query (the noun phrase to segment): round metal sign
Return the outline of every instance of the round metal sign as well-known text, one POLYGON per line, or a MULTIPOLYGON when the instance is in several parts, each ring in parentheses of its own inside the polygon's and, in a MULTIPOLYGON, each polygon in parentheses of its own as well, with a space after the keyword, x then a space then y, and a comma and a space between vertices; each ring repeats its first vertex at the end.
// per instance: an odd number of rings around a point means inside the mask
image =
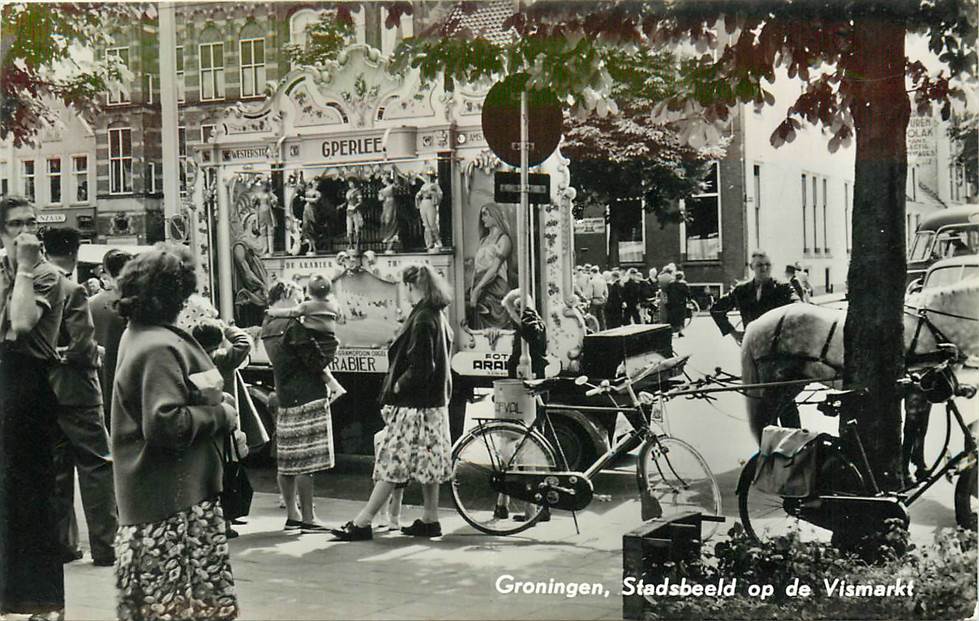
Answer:
MULTIPOLYGON (((482 110, 482 130, 490 148, 503 162, 516 167, 520 166, 520 121, 521 95, 529 75, 521 73, 510 76, 494 85, 485 98, 482 110)), ((529 160, 529 166, 538 165, 548 158, 557 147, 562 131, 562 109, 555 95, 550 90, 529 90, 528 94, 529 160)))

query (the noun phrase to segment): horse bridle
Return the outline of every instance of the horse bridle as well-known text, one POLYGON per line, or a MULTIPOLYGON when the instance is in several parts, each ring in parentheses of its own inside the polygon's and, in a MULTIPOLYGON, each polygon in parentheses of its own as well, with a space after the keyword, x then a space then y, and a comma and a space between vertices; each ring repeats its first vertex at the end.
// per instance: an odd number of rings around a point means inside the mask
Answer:
POLYGON ((905 314, 915 316, 918 320, 912 340, 906 355, 911 356, 915 355, 915 351, 923 328, 927 327, 938 344, 947 343, 953 343, 931 320, 927 315, 929 313, 970 321, 979 321, 979 318, 965 316, 923 307, 918 307, 905 303, 903 311, 905 314))

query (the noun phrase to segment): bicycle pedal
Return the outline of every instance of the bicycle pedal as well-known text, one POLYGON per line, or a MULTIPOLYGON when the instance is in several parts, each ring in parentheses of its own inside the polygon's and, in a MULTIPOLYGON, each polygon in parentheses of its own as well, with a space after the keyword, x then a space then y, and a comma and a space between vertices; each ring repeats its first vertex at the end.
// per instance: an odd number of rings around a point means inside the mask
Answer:
POLYGON ((612 494, 595 494, 592 499, 599 502, 612 502, 612 494))

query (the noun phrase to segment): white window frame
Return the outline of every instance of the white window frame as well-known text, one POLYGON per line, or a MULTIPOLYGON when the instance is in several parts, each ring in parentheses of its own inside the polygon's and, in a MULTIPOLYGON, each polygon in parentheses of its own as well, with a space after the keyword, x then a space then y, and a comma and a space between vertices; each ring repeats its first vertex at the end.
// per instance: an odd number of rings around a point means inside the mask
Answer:
POLYGON ((109 188, 110 195, 125 195, 132 194, 133 172, 132 135, 132 128, 128 127, 120 128, 109 128, 109 177, 110 181, 109 188), (122 137, 127 130, 129 132, 130 152, 128 155, 123 154, 115 155, 112 152, 112 136, 113 132, 118 132, 120 148, 121 150, 123 142, 122 137), (116 161, 120 162, 120 174, 124 172, 125 168, 128 164, 129 172, 129 181, 130 185, 128 189, 125 186, 126 175, 122 174, 120 181, 121 189, 116 190, 115 167, 114 165, 116 161))
POLYGON ((175 71, 176 78, 177 98, 178 104, 185 103, 186 99, 185 60, 183 51, 184 50, 183 46, 176 46, 176 73, 175 71))
POLYGON ((35 159, 25 159, 21 161, 21 192, 31 203, 36 202, 37 196, 36 174, 37 174, 35 159), (32 170, 30 174, 27 171, 27 164, 30 163, 32 170), (30 191, 28 191, 28 182, 30 185, 30 191))
POLYGON ((207 144, 213 140, 216 132, 216 124, 202 124, 200 127, 200 144, 207 144), (210 140, 206 139, 206 135, 205 128, 210 128, 210 140))
POLYGON ((240 80, 239 85, 241 98, 260 98, 264 96, 264 85, 266 81, 266 54, 265 37, 253 37, 239 40, 239 65, 240 63, 239 76, 240 80), (246 72, 251 72, 252 76, 254 92, 250 94, 245 93, 245 76, 246 72), (244 61, 244 49, 247 43, 251 45, 251 53, 252 63, 246 65, 244 61), (262 52, 262 63, 255 63, 255 44, 261 42, 262 52))
POLYGON ((181 196, 185 196, 188 192, 185 169, 187 157, 186 142, 186 126, 178 126, 178 185, 181 196), (181 140, 181 133, 183 133, 183 140, 181 140))
POLYGON ((4 195, 8 194, 9 184, 10 177, 8 169, 9 165, 7 161, 0 161, 0 194, 4 195))
POLYGON ((63 172, 61 164, 63 159, 59 156, 50 156, 46 158, 46 171, 48 182, 48 205, 61 205, 64 199, 64 193, 63 172), (54 201, 54 194, 53 190, 55 181, 57 182, 58 190, 58 200, 54 201), (58 162, 58 172, 52 172, 52 162, 58 162))
POLYGON ((225 85, 224 44, 223 40, 199 44, 199 75, 200 101, 219 101, 225 99, 225 85), (205 97, 205 80, 210 80, 213 88, 213 97, 205 97), (205 48, 211 63, 210 67, 204 68, 203 63, 205 52, 205 48), (220 46, 221 52, 215 60, 214 50, 215 46, 220 46), (220 61, 220 65, 215 64, 216 60, 220 61))
POLYGON ((82 153, 71 154, 72 196, 72 203, 77 204, 85 204, 89 203, 91 195, 91 186, 89 174, 89 155, 82 153), (80 177, 84 177, 86 194, 85 199, 79 199, 78 192, 80 187, 79 180, 80 177), (76 166, 78 158, 85 158, 85 169, 79 170, 76 166))
POLYGON ((157 169, 157 164, 154 162, 150 162, 148 169, 149 173, 147 183, 147 193, 152 194, 156 194, 162 192, 162 184, 158 183, 159 177, 157 169))
MULTIPOLYGON (((127 88, 123 87, 118 92, 118 100, 114 97, 115 93, 111 90, 106 94, 106 101, 107 105, 124 105, 131 102, 131 91, 127 88)), ((124 51, 126 55, 124 64, 128 69, 130 60, 130 48, 127 46, 120 46, 106 49, 106 58, 113 54, 118 55, 124 51)))
POLYGON ((154 104, 154 97, 153 93, 154 89, 154 78, 153 74, 147 74, 147 91, 146 102, 149 106, 154 104))
MULTIPOLYGON (((713 161, 712 165, 714 168, 716 178, 715 181, 716 192, 710 192, 691 195, 690 198, 699 198, 716 197, 718 230, 718 237, 717 256, 710 258, 690 258, 688 249, 685 218, 681 219, 680 224, 680 243, 681 253, 685 256, 685 261, 702 263, 707 262, 715 262, 722 259, 723 251, 723 211, 721 195, 720 161, 713 161)), ((685 214, 686 206, 686 200, 681 199, 680 204, 681 212, 685 214)))

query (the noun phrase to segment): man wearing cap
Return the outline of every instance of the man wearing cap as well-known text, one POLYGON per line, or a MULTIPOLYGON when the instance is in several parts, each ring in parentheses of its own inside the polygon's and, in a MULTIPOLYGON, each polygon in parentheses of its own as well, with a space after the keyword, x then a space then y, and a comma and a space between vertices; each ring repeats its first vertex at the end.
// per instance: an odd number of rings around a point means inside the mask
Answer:
POLYGON ((638 324, 642 323, 639 312, 639 304, 641 300, 642 285, 640 272, 635 268, 629 268, 625 282, 623 284, 623 300, 625 307, 623 314, 623 324, 638 324))
POLYGON ((728 293, 717 300, 710 309, 710 313, 723 335, 731 334, 740 346, 744 333, 744 329, 753 321, 769 310, 797 301, 797 297, 789 284, 776 281, 771 275, 771 260, 763 250, 755 250, 751 256, 751 266, 753 278, 737 285, 728 293), (743 324, 741 330, 736 330, 727 317, 727 313, 735 309, 739 309, 743 324))
POLYGON ((796 273, 801 272, 801 268, 797 262, 796 264, 786 265, 784 273, 785 279, 792 288, 795 294, 800 301, 808 303, 810 301, 808 293, 802 285, 796 273))

